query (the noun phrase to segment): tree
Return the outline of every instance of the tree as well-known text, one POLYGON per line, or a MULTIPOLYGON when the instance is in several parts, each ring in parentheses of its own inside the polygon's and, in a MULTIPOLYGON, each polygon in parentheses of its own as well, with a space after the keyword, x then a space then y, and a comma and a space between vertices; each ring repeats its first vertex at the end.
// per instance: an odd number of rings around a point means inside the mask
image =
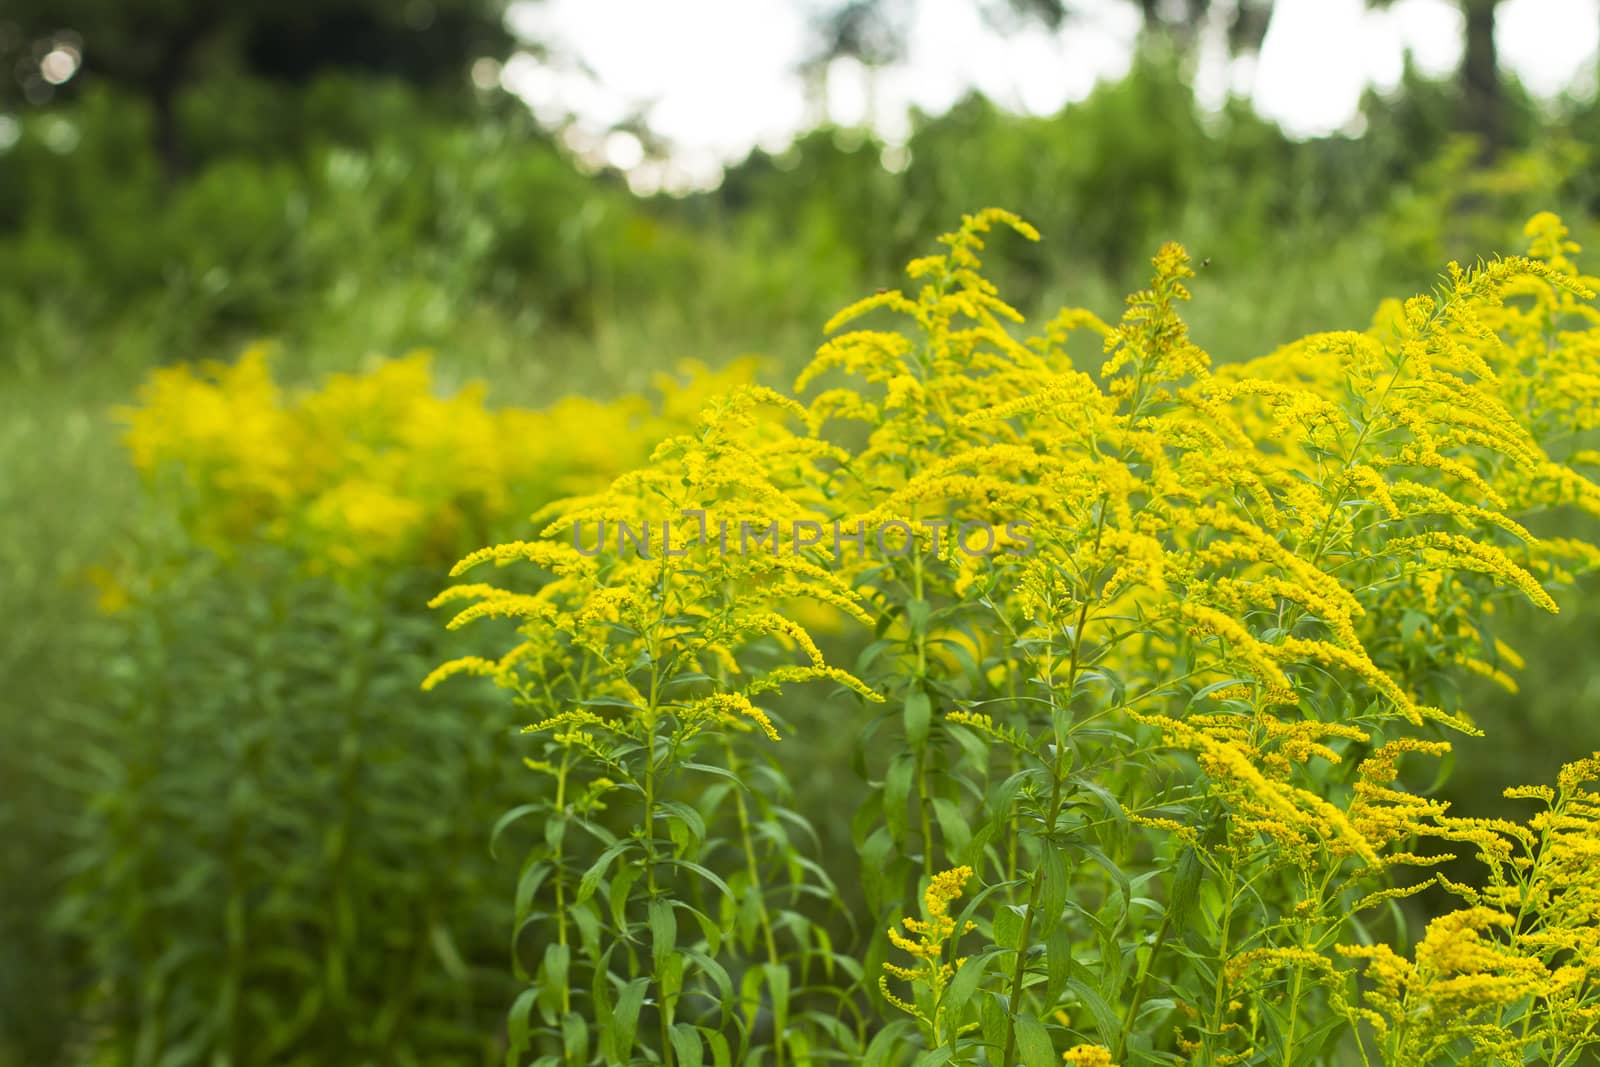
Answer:
POLYGON ((152 112, 154 146, 170 176, 180 173, 187 163, 177 109, 179 95, 211 70, 236 69, 253 76, 300 83, 330 68, 391 75, 418 85, 466 90, 468 65, 477 57, 504 55, 512 43, 504 22, 503 0, 226 0, 9 0, 7 15, 0 22, 0 60, 17 73, 12 81, 0 87, 0 102, 44 103, 59 93, 100 80, 142 97, 152 112))
POLYGON ((1495 33, 1497 0, 1459 0, 1465 19, 1465 43, 1460 74, 1462 127, 1480 138, 1482 152, 1485 158, 1492 156, 1504 145, 1506 136, 1505 95, 1501 81, 1495 33))
POLYGON ((894 0, 846 0, 837 7, 823 11, 812 19, 813 46, 799 64, 799 73, 804 81, 814 126, 826 122, 826 93, 828 68, 835 60, 847 58, 857 60, 870 72, 904 58, 904 24, 911 12, 905 3, 894 0))
POLYGON ((1259 54, 1269 31, 1275 10, 1275 0, 1237 0, 1227 26, 1227 39, 1230 52, 1236 56, 1255 56, 1259 54))
MULTIPOLYGON (((819 44, 804 66, 811 72, 836 58, 851 56, 872 67, 903 58, 903 32, 915 0, 845 0, 838 6, 823 13, 816 22, 819 44)), ((1214 0, 1137 0, 1144 34, 1166 37, 1181 55, 1191 55, 1208 20, 1225 9, 1228 48, 1235 55, 1257 53, 1268 31, 1276 0, 1236 0, 1218 5, 1214 0)), ((1080 0, 982 0, 980 10, 988 22, 1004 32, 1015 32, 1032 23, 1054 30, 1088 10, 1080 0)))
MULTIPOLYGON (((1507 143, 1509 104, 1500 71, 1497 45, 1495 37, 1498 0, 1455 0, 1464 18, 1464 50, 1457 76, 1456 128, 1477 136, 1480 144, 1480 159, 1489 160, 1507 143)), ((1388 8, 1395 0, 1368 0, 1368 7, 1388 8)))

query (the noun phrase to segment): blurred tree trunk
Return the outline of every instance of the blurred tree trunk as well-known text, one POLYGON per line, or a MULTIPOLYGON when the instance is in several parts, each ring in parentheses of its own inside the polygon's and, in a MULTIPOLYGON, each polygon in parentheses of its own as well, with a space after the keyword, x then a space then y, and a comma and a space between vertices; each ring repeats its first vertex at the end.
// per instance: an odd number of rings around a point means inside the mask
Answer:
POLYGON ((1180 3, 1164 2, 1160 0, 1138 0, 1142 19, 1142 35, 1160 35, 1170 42, 1180 56, 1191 57, 1197 48, 1204 24, 1211 10, 1212 0, 1184 0, 1180 3))
POLYGON ((178 93, 182 79, 162 77, 153 82, 148 95, 152 113, 152 142, 165 179, 170 184, 174 183, 188 171, 188 157, 185 149, 181 123, 178 113, 178 93))
POLYGON ((179 95, 191 78, 197 54, 206 41, 219 27, 221 17, 217 9, 202 7, 179 25, 167 40, 160 61, 149 82, 149 97, 153 111, 155 146, 167 180, 174 183, 186 174, 190 164, 179 111, 179 95))
POLYGON ((1495 31, 1497 0, 1460 0, 1466 23, 1465 48, 1461 69, 1461 87, 1462 127, 1481 138, 1481 157, 1487 159, 1498 153, 1505 140, 1505 109, 1503 88, 1500 77, 1495 31))
POLYGON ((1227 28, 1229 50, 1233 56, 1259 56, 1270 29, 1275 11, 1275 0, 1238 0, 1227 28))

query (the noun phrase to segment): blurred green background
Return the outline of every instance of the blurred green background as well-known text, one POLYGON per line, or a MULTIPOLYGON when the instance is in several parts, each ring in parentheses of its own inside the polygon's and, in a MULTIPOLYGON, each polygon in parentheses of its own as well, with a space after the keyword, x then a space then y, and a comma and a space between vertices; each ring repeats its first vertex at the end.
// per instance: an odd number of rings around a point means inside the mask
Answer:
MULTIPOLYGON (((1129 72, 1051 115, 1019 115, 973 93, 939 114, 912 114, 905 137, 820 120, 785 147, 732 162, 714 188, 645 196, 498 84, 502 61, 550 62, 550 44, 512 32, 495 0, 239 0, 7 0, 0 21, 0 1064, 466 1064, 500 1060, 516 864, 489 854, 489 828, 528 785, 516 758, 515 711, 492 692, 419 693, 417 681, 456 645, 425 606, 455 548, 526 529, 520 519, 463 505, 454 539, 339 575, 260 526, 219 547, 186 518, 197 485, 171 486, 132 466, 113 413, 153 370, 272 342, 274 377, 289 390, 425 348, 441 398, 481 378, 492 407, 544 409, 573 394, 613 408, 641 441, 521 477, 511 499, 531 505, 599 476, 693 413, 682 384, 647 385, 688 356, 714 367, 759 352, 762 377, 782 382, 809 354, 834 308, 886 284, 964 213, 989 204, 1018 210, 1045 234, 1039 245, 1001 247, 991 261, 1013 301, 1037 314, 1069 301, 1112 319, 1160 241, 1178 238, 1203 262, 1191 315, 1195 337, 1220 361, 1251 357, 1310 330, 1365 327, 1380 298, 1426 291, 1447 260, 1517 250, 1525 218, 1551 207, 1587 242, 1600 206, 1600 107, 1591 96, 1534 97, 1496 60, 1493 0, 1461 0, 1461 69, 1432 79, 1409 64, 1394 91, 1366 95, 1353 133, 1296 140, 1241 99, 1203 107, 1193 85, 1203 48, 1259 52, 1273 12, 1268 0, 1136 5, 1140 28, 1129 72)), ((1576 597, 1559 620, 1506 619, 1507 633, 1529 659, 1521 695, 1472 694, 1493 743, 1463 744, 1449 792, 1464 809, 1491 811, 1502 784, 1546 780, 1563 759, 1600 746, 1600 614, 1576 597)), ((870 72, 900 62, 907 4, 859 0, 807 6, 807 74, 845 59, 870 72)), ((819 798, 848 796, 842 734, 785 748, 819 798)), ((1019 0, 984 7, 1012 33, 1071 32, 1080 4, 1019 0)), ((673 149, 628 120, 648 159, 673 149)), ((830 845, 849 848, 843 814, 830 845)))

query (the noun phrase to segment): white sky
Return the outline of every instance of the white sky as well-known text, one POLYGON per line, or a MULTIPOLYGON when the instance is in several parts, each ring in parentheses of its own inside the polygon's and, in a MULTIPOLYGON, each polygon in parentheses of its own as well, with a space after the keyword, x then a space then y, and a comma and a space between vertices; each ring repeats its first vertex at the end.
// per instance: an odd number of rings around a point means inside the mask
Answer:
MULTIPOLYGON (((809 19, 827 0, 544 0, 512 9, 512 23, 564 58, 547 65, 524 56, 508 63, 500 79, 549 122, 571 119, 567 137, 574 148, 632 170, 637 187, 713 185, 723 163, 739 159, 755 145, 778 149, 814 119, 794 68, 810 47, 809 19), (607 132, 630 117, 639 117, 672 148, 666 169, 641 161, 640 144, 630 135, 607 132)), ((840 61, 829 72, 826 103, 829 117, 846 126, 870 119, 891 143, 904 135, 908 108, 940 113, 973 86, 1014 110, 1045 115, 1087 95, 1098 80, 1125 72, 1139 19, 1129 0, 1092 0, 1055 35, 1037 29, 1007 39, 984 23, 973 0, 916 0, 905 61, 869 79, 858 65, 840 61)), ((1408 48, 1421 69, 1437 76, 1455 68, 1461 54, 1461 18, 1452 0, 1399 0, 1386 10, 1369 12, 1363 0, 1281 0, 1258 64, 1229 67, 1220 48, 1206 48, 1196 84, 1202 101, 1216 106, 1228 91, 1251 93, 1257 109, 1299 137, 1327 133, 1350 124, 1365 85, 1394 86, 1408 48)), ((1592 90, 1600 40, 1600 0, 1502 0, 1496 35, 1503 63, 1539 95, 1592 90)))

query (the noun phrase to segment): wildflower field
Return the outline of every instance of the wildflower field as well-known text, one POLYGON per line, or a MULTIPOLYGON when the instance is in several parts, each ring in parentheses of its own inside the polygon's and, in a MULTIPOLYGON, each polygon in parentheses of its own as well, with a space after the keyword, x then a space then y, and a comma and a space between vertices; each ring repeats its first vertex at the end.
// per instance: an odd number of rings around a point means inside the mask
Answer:
POLYGON ((0 955, 0 1067, 995 1067, 1596 1065, 1600 1049, 1600 258, 1593 102, 1554 113, 1513 94, 1501 145, 1451 136, 1433 116, 1455 90, 1412 73, 1358 136, 1293 140, 1237 102, 1204 114, 1171 54, 1158 51, 1052 118, 1011 115, 977 98, 916 122, 902 166, 866 131, 823 127, 729 169, 720 188, 677 198, 637 196, 611 171, 589 172, 526 117, 386 83, 217 81, 188 100, 189 169, 165 173, 158 114, 100 88, 22 116, 0 159, 0 955))

